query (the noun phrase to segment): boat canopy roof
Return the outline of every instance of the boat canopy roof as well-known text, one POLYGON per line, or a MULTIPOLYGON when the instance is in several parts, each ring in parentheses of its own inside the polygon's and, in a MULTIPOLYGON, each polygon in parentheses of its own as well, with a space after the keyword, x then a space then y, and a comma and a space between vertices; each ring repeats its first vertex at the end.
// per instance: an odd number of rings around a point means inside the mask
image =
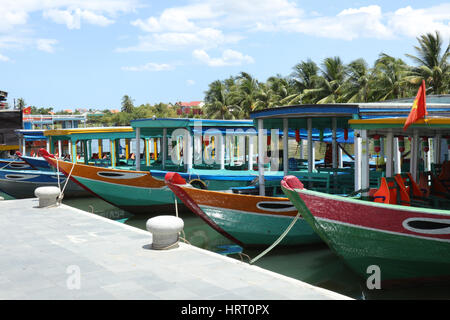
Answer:
POLYGON ((47 140, 47 138, 44 134, 44 130, 19 129, 14 131, 22 138, 26 140, 24 141, 36 141, 47 140))
POLYGON ((381 135, 385 135, 391 131, 396 136, 412 136, 416 130, 420 136, 427 136, 431 137, 437 135, 450 136, 450 117, 428 117, 425 119, 421 119, 409 126, 405 132, 403 129, 406 118, 360 119, 349 120, 350 127, 355 130, 368 130, 368 134, 373 135, 377 134, 381 135))
MULTIPOLYGON (((288 119, 289 128, 307 128, 307 118, 312 118, 313 123, 312 127, 318 129, 327 129, 331 128, 331 118, 336 118, 337 122, 337 128, 345 129, 349 127, 348 121, 352 119, 371 119, 380 118, 407 117, 411 109, 414 98, 409 98, 400 100, 370 103, 344 103, 322 104, 309 104, 280 107, 251 112, 250 116, 255 122, 255 126, 257 126, 257 119, 263 119, 263 126, 268 129, 283 128, 283 117, 288 119)), ((450 117, 450 95, 427 96, 427 110, 430 117, 450 117)))
POLYGON ((262 119, 264 128, 269 129, 283 129, 283 119, 287 117, 289 128, 299 129, 302 128, 307 128, 307 119, 312 117, 312 127, 316 129, 330 129, 332 126, 332 119, 334 116, 337 120, 337 127, 343 129, 348 128, 348 121, 358 114, 358 106, 355 104, 330 104, 316 105, 299 105, 282 107, 267 109, 261 111, 251 112, 250 116, 255 122, 255 126, 257 126, 257 120, 262 119))
POLYGON ((124 126, 122 127, 102 127, 80 128, 61 129, 51 130, 45 130, 44 133, 45 136, 50 137, 54 140, 70 140, 74 141, 79 140, 107 139, 121 139, 130 138, 130 139, 135 137, 135 133, 132 127, 128 126, 124 126))
POLYGON ((223 130, 226 129, 242 129, 245 131, 250 128, 253 128, 253 120, 219 120, 203 119, 181 118, 148 118, 146 119, 131 120, 131 126, 133 129, 140 128, 141 135, 151 136, 155 137, 158 136, 162 136, 162 129, 167 127, 167 134, 171 134, 176 129, 182 128, 189 130, 192 134, 196 128, 197 131, 201 127, 203 131, 209 128, 215 128, 223 130))

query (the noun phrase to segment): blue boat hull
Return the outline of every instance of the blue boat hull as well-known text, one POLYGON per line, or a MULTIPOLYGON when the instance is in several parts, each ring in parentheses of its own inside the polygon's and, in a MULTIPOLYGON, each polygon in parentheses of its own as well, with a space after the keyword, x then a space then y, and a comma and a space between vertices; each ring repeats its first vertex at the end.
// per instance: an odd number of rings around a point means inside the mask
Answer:
POLYGON ((29 164, 22 160, 14 159, 0 159, 0 170, 2 169, 15 170, 31 170, 34 168, 33 167, 29 165, 29 164))
MULTIPOLYGON (((28 198, 34 198, 35 196, 34 192, 36 188, 46 186, 58 186, 58 181, 57 174, 53 172, 40 171, 34 170, 0 170, 0 191, 1 191, 17 199, 28 198)), ((64 192, 64 198, 92 196, 88 192, 73 182, 69 181, 64 192)), ((63 174, 59 174, 61 190, 63 188, 66 180, 66 178, 63 174)))
POLYGON ((51 166, 48 163, 43 157, 35 157, 25 156, 21 156, 19 157, 33 168, 37 170, 50 171, 52 170, 51 166))

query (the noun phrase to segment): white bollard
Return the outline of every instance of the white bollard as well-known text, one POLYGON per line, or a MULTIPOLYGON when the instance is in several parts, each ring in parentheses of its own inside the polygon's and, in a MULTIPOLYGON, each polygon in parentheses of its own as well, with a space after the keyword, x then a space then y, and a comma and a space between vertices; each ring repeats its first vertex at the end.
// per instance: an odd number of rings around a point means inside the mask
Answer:
POLYGON ((58 196, 60 195, 60 191, 58 187, 49 186, 47 187, 39 187, 35 189, 35 196, 40 199, 39 200, 39 207, 41 208, 56 205, 58 196))
POLYGON ((163 249, 167 249, 178 241, 179 237, 179 232, 184 228, 184 223, 182 219, 174 216, 166 215, 162 215, 164 216, 159 216, 149 219, 146 224, 147 229, 152 235, 153 240, 152 244, 152 248, 159 250, 163 249))

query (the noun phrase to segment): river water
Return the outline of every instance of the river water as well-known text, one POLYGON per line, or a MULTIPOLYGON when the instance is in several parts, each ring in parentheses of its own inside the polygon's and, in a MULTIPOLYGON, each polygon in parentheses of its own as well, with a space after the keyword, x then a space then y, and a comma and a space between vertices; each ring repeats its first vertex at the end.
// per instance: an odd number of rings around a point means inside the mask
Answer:
MULTIPOLYGON (((367 289, 364 279, 360 278, 351 270, 324 244, 317 245, 286 247, 278 246, 257 261, 255 265, 265 269, 315 285, 357 299, 450 299, 450 284, 390 289, 372 290, 367 289)), ((68 205, 95 214, 115 220, 126 219, 126 224, 140 229, 146 230, 145 226, 148 219, 158 215, 175 215, 174 211, 149 212, 148 214, 134 215, 117 208, 99 198, 83 198, 79 199, 67 199, 62 202, 68 205)), ((182 236, 190 244, 215 252, 220 252, 225 250, 222 246, 233 245, 232 242, 215 231, 202 220, 193 214, 184 214, 179 216, 183 219, 185 225, 182 236)), ((258 248, 244 249, 242 255, 230 253, 230 257, 248 262, 250 258, 254 258, 267 248, 258 246, 258 248)))

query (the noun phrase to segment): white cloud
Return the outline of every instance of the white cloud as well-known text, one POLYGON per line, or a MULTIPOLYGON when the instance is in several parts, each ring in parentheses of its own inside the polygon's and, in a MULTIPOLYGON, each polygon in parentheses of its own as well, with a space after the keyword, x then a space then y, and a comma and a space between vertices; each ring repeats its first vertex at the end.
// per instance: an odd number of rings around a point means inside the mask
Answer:
POLYGON ((64 24, 66 25, 68 29, 79 29, 80 27, 80 15, 78 14, 74 14, 71 12, 67 10, 58 10, 54 9, 52 10, 44 11, 43 16, 46 18, 51 20, 56 23, 60 24, 64 24))
POLYGON ((39 39, 37 40, 36 41, 36 45, 38 50, 43 51, 50 53, 52 53, 54 52, 54 48, 53 46, 59 42, 55 39, 39 39))
POLYGON ((116 50, 120 52, 137 51, 158 51, 181 50, 191 47, 206 49, 214 48, 226 44, 235 43, 241 40, 241 36, 224 34, 221 30, 210 28, 204 28, 194 32, 178 32, 156 33, 138 37, 139 43, 135 46, 124 48, 119 48, 116 50))
POLYGON ((334 17, 320 17, 298 21, 291 26, 292 30, 310 35, 314 35, 322 37, 349 40, 360 38, 392 38, 392 32, 382 23, 383 15, 380 6, 372 6, 357 8, 351 8, 343 10, 334 17))
POLYGON ((77 8, 72 10, 60 10, 54 9, 46 11, 43 14, 44 17, 50 19, 54 22, 60 24, 65 24, 68 29, 80 29, 82 20, 90 24, 101 26, 107 26, 115 22, 100 14, 97 14, 91 11, 83 10, 77 8))
POLYGON ((53 46, 58 40, 40 39, 33 27, 39 19, 34 20, 29 24, 32 15, 36 18, 40 13, 45 18, 59 24, 63 24, 70 29, 80 29, 83 23, 99 26, 107 26, 113 23, 119 14, 124 13, 133 12, 142 5, 139 4, 140 0, 37 0, 1 0, 0 21, 0 48, 9 50, 20 49, 31 47, 48 52, 54 52, 53 46))
POLYGON ((244 55, 240 52, 229 49, 225 50, 220 58, 212 58, 208 55, 206 51, 198 49, 193 51, 192 55, 198 60, 208 65, 213 67, 232 66, 236 66, 240 65, 253 63, 254 59, 248 55, 244 55))
POLYGON ((11 61, 10 60, 10 58, 1 54, 0 55, 0 61, 5 62, 11 61))
POLYGON ((235 26, 239 28, 244 27, 250 30, 263 30, 275 28, 280 24, 282 24, 287 20, 298 18, 304 15, 304 12, 294 1, 282 0, 211 0, 212 11, 222 13, 221 21, 221 25, 225 27, 235 26))
POLYGON ((175 67, 173 65, 165 64, 159 64, 151 62, 148 63, 140 66, 136 66, 122 67, 121 69, 125 71, 141 72, 142 71, 164 71, 173 70, 175 67))
POLYGON ((247 37, 250 32, 270 32, 301 33, 317 37, 350 40, 364 38, 387 39, 394 39, 400 37, 415 37, 426 32, 432 32, 437 29, 445 36, 450 35, 450 4, 444 4, 421 9, 413 9, 409 7, 401 8, 393 12, 384 12, 380 5, 372 5, 343 9, 335 15, 322 15, 319 11, 305 12, 295 1, 283 0, 196 0, 187 5, 165 9, 158 15, 151 16, 146 19, 136 19, 132 24, 149 35, 139 37, 139 43, 133 47, 119 49, 119 51, 133 51, 180 50, 190 46, 203 50, 219 47, 229 43, 236 43, 247 37), (214 30, 219 36, 209 37, 201 33, 205 30, 214 30))
POLYGON ((414 9, 410 6, 396 10, 393 14, 389 14, 389 19, 388 26, 398 34, 410 37, 416 37, 422 34, 432 32, 438 30, 444 38, 450 38, 450 4, 446 3, 437 6, 421 9, 414 9))
POLYGON ((221 15, 212 7, 210 2, 205 2, 203 3, 195 3, 190 5, 179 7, 168 8, 163 11, 159 17, 152 16, 145 20, 139 19, 131 22, 131 24, 146 32, 193 32, 205 27, 211 27, 211 20, 216 19, 221 15), (201 21, 207 21, 209 22, 203 27, 196 24, 201 21))
POLYGON ((310 18, 300 17, 285 21, 278 25, 279 30, 302 33, 327 38, 332 38, 348 40, 363 38, 392 39, 400 37, 416 37, 421 34, 438 30, 445 37, 450 36, 450 4, 444 4, 424 9, 414 9, 409 6, 399 9, 394 12, 383 12, 381 7, 377 5, 373 5, 357 8, 350 8, 343 10, 335 16, 323 16, 310 18))
POLYGON ((195 80, 190 79, 189 78, 186 82, 188 86, 192 86, 196 84, 195 80))
POLYGON ((40 12, 42 12, 43 16, 52 20, 58 23, 64 23, 69 28, 79 28, 81 20, 94 25, 105 26, 111 24, 114 18, 120 13, 125 13, 135 11, 139 6, 139 0, 48 0, 2 0, 0 14, 0 32, 4 32, 12 29, 18 25, 24 25, 28 22, 30 14, 40 12))
POLYGON ((27 34, 19 33, 9 33, 7 34, 0 34, 0 48, 5 49, 11 50, 12 49, 21 49, 26 45, 30 43, 30 40, 28 35, 27 34))
POLYGON ((4 10, 4 8, 3 7, 1 11, 0 9, 0 32, 6 32, 11 30, 15 27, 14 26, 27 24, 26 23, 28 18, 28 16, 27 12, 23 11, 10 11, 4 10))
POLYGON ((149 34, 145 36, 140 36, 138 45, 127 48, 119 48, 118 51, 148 51, 185 49, 187 47, 195 47, 204 50, 213 48, 223 45, 237 42, 245 38, 242 33, 250 29, 257 29, 269 23, 275 23, 280 19, 284 19, 298 15, 300 11, 295 4, 286 0, 208 0, 195 2, 189 5, 164 9, 159 16, 151 16, 146 19, 138 19, 131 22, 132 25, 149 34))

